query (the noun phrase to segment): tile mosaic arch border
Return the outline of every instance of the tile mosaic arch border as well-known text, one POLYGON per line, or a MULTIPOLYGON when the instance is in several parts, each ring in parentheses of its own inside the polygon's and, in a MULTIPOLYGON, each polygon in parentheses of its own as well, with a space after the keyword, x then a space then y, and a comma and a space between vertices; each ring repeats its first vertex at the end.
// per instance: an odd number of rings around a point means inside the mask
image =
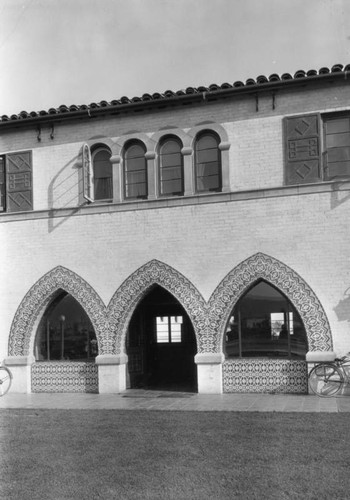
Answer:
POLYGON ((257 253, 242 262, 231 271, 227 275, 218 286, 209 300, 210 320, 212 327, 217 333, 217 342, 216 349, 220 352, 225 328, 234 305, 250 286, 262 279, 275 286, 292 302, 300 315, 306 329, 309 351, 327 351, 332 350, 332 338, 330 326, 324 310, 316 295, 307 283, 292 269, 278 260, 262 253, 257 253))
POLYGON ((177 299, 187 312, 192 322, 196 337, 198 350, 200 350, 202 345, 207 315, 207 305, 204 299, 195 286, 183 275, 170 266, 157 260, 152 260, 139 268, 124 281, 112 298, 108 307, 109 312, 110 332, 108 343, 108 352, 115 354, 119 354, 124 351, 125 339, 129 322, 136 307, 152 286, 159 285, 171 293, 177 299))
POLYGON ((168 265, 156 260, 152 260, 138 269, 126 279, 113 296, 107 308, 99 296, 85 280, 69 269, 59 266, 50 271, 35 283, 25 296, 17 310, 10 331, 8 352, 9 356, 24 356, 28 355, 35 325, 47 306, 61 289, 71 294, 82 306, 90 318, 94 327, 98 342, 100 354, 121 354, 124 350, 125 338, 127 329, 131 316, 139 302, 153 285, 160 285, 174 295, 188 313, 194 327, 198 345, 201 345, 201 340, 205 331, 206 304, 202 296, 191 282, 180 273, 168 265))
POLYGON ((170 266, 157 260, 152 260, 139 268, 125 280, 113 296, 107 308, 99 296, 88 283, 75 273, 61 266, 56 267, 36 282, 23 299, 16 313, 11 327, 9 339, 9 356, 28 356, 34 327, 40 316, 58 291, 62 289, 71 294, 82 306, 90 318, 95 329, 99 345, 99 354, 118 354, 123 353, 127 328, 131 317, 137 305, 153 285, 160 285, 175 296, 186 310, 192 322, 196 336, 198 353, 208 353, 221 352, 224 330, 230 314, 235 304, 250 286, 259 280, 263 279, 280 289, 296 307, 304 323, 308 338, 309 350, 332 351, 332 338, 328 320, 321 304, 312 290, 296 272, 278 260, 261 253, 257 253, 241 263, 230 272, 218 286, 207 303, 194 285, 183 275, 170 266))
POLYGON ((47 306, 61 289, 71 294, 82 306, 90 318, 94 327, 99 345, 100 350, 103 350, 103 345, 104 331, 107 326, 106 315, 106 308, 99 296, 88 283, 75 273, 64 267, 58 266, 46 274, 34 284, 25 296, 17 310, 11 326, 9 341, 9 356, 25 356, 29 355, 29 350, 35 324, 47 306))

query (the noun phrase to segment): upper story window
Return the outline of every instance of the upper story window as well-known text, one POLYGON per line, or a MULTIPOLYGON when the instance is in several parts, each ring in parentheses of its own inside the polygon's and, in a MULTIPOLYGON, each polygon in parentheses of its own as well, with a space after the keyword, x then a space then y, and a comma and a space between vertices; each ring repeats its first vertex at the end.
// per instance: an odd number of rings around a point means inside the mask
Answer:
POLYGON ((341 176, 350 176, 350 115, 346 116, 334 117, 324 120, 325 155, 325 162, 326 176, 330 179, 341 176))
POLYGON ((112 165, 110 161, 111 156, 111 152, 108 147, 101 145, 95 146, 95 148, 91 150, 88 144, 84 144, 82 152, 83 178, 83 184, 84 198, 91 202, 98 200, 111 200, 113 197, 113 184, 112 165))
POLYGON ((112 165, 110 161, 111 153, 109 149, 100 147, 92 152, 92 156, 94 187, 94 200, 104 200, 113 199, 112 167, 112 165))
POLYGON ((31 152, 23 152, 19 153, 13 153, 0 156, 0 211, 13 212, 33 210, 32 184, 32 157, 31 152))
POLYGON ((220 139, 216 134, 206 131, 198 136, 195 143, 195 170, 196 192, 221 191, 222 186, 221 163, 221 154, 219 147, 220 139))
POLYGON ((181 153, 182 143, 177 138, 169 137, 161 141, 159 149, 159 185, 160 195, 183 195, 184 191, 183 164, 183 158, 181 153))
POLYGON ((124 158, 124 195, 126 199, 139 198, 147 198, 148 193, 147 180, 147 161, 145 157, 146 149, 142 142, 130 142, 125 149, 124 158))
POLYGON ((350 114, 339 113, 326 115, 314 114, 285 118, 285 178, 286 184, 295 184, 310 183, 335 180, 340 177, 350 177, 350 114))

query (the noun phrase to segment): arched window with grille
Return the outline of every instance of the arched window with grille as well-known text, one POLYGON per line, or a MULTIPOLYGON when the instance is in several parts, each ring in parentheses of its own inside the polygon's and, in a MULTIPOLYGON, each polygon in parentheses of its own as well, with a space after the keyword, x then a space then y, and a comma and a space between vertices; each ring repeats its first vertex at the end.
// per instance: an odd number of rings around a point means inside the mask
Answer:
POLYGON ((220 138, 214 132, 208 131, 204 131, 197 136, 195 143, 195 175, 196 191, 200 192, 221 191, 222 187, 221 158, 221 153, 219 148, 220 138))
POLYGON ((159 191, 161 196, 172 195, 183 195, 184 191, 183 159, 181 152, 182 144, 178 138, 172 137, 167 137, 161 140, 159 148, 159 191))
POLYGON ((124 156, 124 195, 126 199, 147 198, 148 194, 147 179, 147 161, 145 156, 146 150, 145 146, 139 141, 133 141, 126 145, 124 156))
POLYGON ((111 154, 110 150, 106 147, 101 146, 93 150, 91 155, 92 159, 93 167, 94 191, 94 200, 109 200, 113 198, 112 164, 110 163, 111 154))
POLYGON ((274 287, 266 282, 261 280, 249 289, 238 302, 232 312, 226 328, 224 343, 224 349, 227 357, 264 357, 273 358, 304 359, 307 351, 307 335, 301 317, 287 297, 274 287))

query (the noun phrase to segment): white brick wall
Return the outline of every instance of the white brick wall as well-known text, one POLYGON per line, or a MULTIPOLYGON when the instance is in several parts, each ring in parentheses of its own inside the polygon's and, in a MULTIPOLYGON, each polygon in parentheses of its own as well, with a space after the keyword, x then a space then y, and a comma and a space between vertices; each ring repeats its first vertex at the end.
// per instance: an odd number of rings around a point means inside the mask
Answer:
POLYGON ((88 282, 107 304, 123 281, 139 267, 152 259, 164 261, 186 276, 207 299, 227 273, 243 260, 257 252, 263 252, 285 263, 300 275, 311 287, 321 302, 331 323, 336 350, 343 352, 350 349, 349 323, 350 311, 346 291, 350 284, 350 272, 349 259, 350 237, 348 229, 349 209, 346 201, 331 210, 333 193, 317 194, 235 202, 134 211, 4 223, 0 225, 1 239, 7 243, 1 249, 1 261, 6 264, 1 268, 0 297, 2 308, 2 357, 6 354, 7 337, 13 317, 20 302, 33 284, 55 266, 62 265, 72 270, 88 282))
MULTIPOLYGON (((323 305, 331 325, 335 349, 340 355, 350 350, 350 295, 347 291, 350 285, 349 251, 350 247, 350 200, 349 189, 338 191, 274 197, 237 201, 188 205, 96 214, 75 215, 74 210, 59 217, 49 217, 44 213, 42 219, 14 220, 5 215, 0 222, 0 301, 1 307, 0 360, 7 355, 8 336, 13 318, 22 299, 36 281, 57 265, 66 266, 86 280, 107 303, 124 280, 139 267, 152 259, 164 261, 186 276, 198 289, 207 300, 225 275, 242 261, 257 252, 263 252, 287 264, 309 284, 323 305)), ((253 96, 190 107, 136 114, 55 126, 55 140, 49 138, 49 128, 43 130, 40 144, 36 139, 36 129, 8 131, 0 133, 0 152, 33 149, 34 181, 34 209, 40 210, 75 207, 81 202, 81 186, 76 161, 82 142, 98 135, 105 135, 114 139, 133 130, 150 134, 167 125, 188 129, 206 120, 212 120, 226 127, 230 141, 230 179, 232 191, 273 188, 283 185, 282 119, 284 115, 319 110, 343 109, 349 105, 349 88, 335 85, 330 89, 279 92, 276 97, 276 110, 272 109, 272 96, 260 97, 258 113, 253 96)))

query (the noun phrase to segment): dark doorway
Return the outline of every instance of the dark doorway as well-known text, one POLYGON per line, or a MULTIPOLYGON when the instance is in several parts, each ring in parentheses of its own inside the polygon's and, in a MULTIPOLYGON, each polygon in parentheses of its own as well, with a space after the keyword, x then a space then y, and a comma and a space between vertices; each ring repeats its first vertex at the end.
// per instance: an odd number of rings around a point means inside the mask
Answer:
POLYGON ((155 286, 138 305, 130 321, 127 339, 127 344, 129 384, 130 388, 141 388, 180 391, 197 391, 197 372, 194 357, 196 353, 196 341, 194 331, 190 320, 184 309, 174 296, 159 286, 155 286))

